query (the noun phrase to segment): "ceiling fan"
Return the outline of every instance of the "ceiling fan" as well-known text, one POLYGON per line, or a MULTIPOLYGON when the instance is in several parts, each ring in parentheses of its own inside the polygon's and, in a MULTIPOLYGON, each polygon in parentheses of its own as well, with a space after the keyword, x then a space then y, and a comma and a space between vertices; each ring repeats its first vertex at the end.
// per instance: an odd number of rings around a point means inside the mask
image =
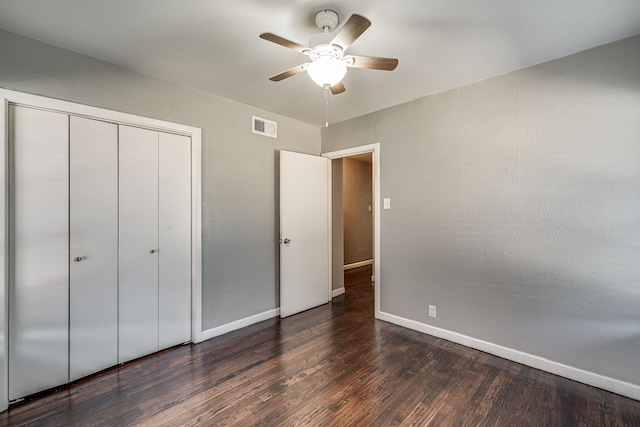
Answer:
POLYGON ((309 57, 311 61, 285 71, 270 78, 271 81, 279 81, 306 71, 312 80, 322 87, 329 88, 334 95, 345 91, 345 87, 342 81, 349 67, 392 71, 398 66, 398 60, 393 58, 384 58, 365 56, 345 55, 345 52, 351 45, 372 23, 366 18, 357 14, 352 14, 335 36, 330 31, 336 28, 339 19, 337 13, 332 10, 322 10, 316 14, 315 19, 316 26, 324 32, 312 38, 308 47, 286 39, 271 33, 264 33, 259 36, 266 40, 297 51, 309 57))

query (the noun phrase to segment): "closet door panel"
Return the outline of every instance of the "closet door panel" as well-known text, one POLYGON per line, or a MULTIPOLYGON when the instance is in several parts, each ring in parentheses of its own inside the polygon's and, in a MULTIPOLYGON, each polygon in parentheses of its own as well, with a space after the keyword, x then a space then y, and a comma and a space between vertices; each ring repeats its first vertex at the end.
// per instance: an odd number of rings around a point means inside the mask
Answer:
POLYGON ((12 106, 10 110, 10 223, 9 296, 9 396, 11 400, 66 383, 68 379, 68 267, 68 220, 68 115, 22 107, 12 106))
POLYGON ((126 126, 119 126, 119 362, 121 363, 158 351, 158 177, 158 132, 126 126))
POLYGON ((189 137, 160 133, 159 138, 159 296, 159 345, 161 349, 189 341, 191 337, 191 185, 190 179, 191 175, 191 141, 189 137))
POLYGON ((118 360, 118 148, 117 125, 100 121, 71 116, 70 121, 70 334, 70 380, 72 381, 117 364, 118 360))

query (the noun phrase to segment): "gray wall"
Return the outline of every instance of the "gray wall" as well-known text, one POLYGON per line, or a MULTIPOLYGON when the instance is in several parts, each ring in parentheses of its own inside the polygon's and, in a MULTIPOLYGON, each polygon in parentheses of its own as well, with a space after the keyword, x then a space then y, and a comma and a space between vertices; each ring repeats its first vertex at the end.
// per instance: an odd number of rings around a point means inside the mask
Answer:
POLYGON ((327 152, 380 141, 381 197, 391 198, 391 210, 381 210, 381 311, 386 312, 634 384, 640 384, 640 310, 640 36, 358 118, 322 129, 322 151, 327 152), (428 304, 437 305, 437 319, 428 318, 428 304))
POLYGON ((318 128, 214 95, 183 87, 0 30, 0 87, 193 126, 202 128, 203 289, 202 302, 203 330, 215 327, 278 307, 277 265, 276 174, 276 150, 283 149, 319 155, 320 147, 320 132, 318 128), (278 140, 251 134, 251 118, 253 114, 278 122, 278 140))
POLYGON ((369 210, 372 204, 372 164, 351 158, 344 158, 343 175, 343 207, 344 229, 344 265, 373 259, 373 212, 369 210))

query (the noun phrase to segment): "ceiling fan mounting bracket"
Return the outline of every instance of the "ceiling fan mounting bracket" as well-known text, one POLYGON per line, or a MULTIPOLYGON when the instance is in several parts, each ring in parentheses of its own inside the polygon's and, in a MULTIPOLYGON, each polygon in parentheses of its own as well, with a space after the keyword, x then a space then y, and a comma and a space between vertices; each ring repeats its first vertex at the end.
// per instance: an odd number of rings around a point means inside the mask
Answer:
POLYGON ((316 13, 315 18, 315 23, 318 28, 326 32, 333 30, 338 25, 339 19, 338 15, 334 10, 325 9, 327 10, 322 10, 316 13))

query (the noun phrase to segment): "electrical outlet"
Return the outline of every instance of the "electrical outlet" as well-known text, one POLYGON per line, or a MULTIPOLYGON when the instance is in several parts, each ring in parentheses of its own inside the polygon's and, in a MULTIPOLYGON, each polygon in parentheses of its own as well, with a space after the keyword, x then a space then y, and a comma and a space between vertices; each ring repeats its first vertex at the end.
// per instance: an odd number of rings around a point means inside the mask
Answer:
POLYGON ((429 305, 429 317, 437 318, 436 317, 436 306, 432 305, 429 305))

